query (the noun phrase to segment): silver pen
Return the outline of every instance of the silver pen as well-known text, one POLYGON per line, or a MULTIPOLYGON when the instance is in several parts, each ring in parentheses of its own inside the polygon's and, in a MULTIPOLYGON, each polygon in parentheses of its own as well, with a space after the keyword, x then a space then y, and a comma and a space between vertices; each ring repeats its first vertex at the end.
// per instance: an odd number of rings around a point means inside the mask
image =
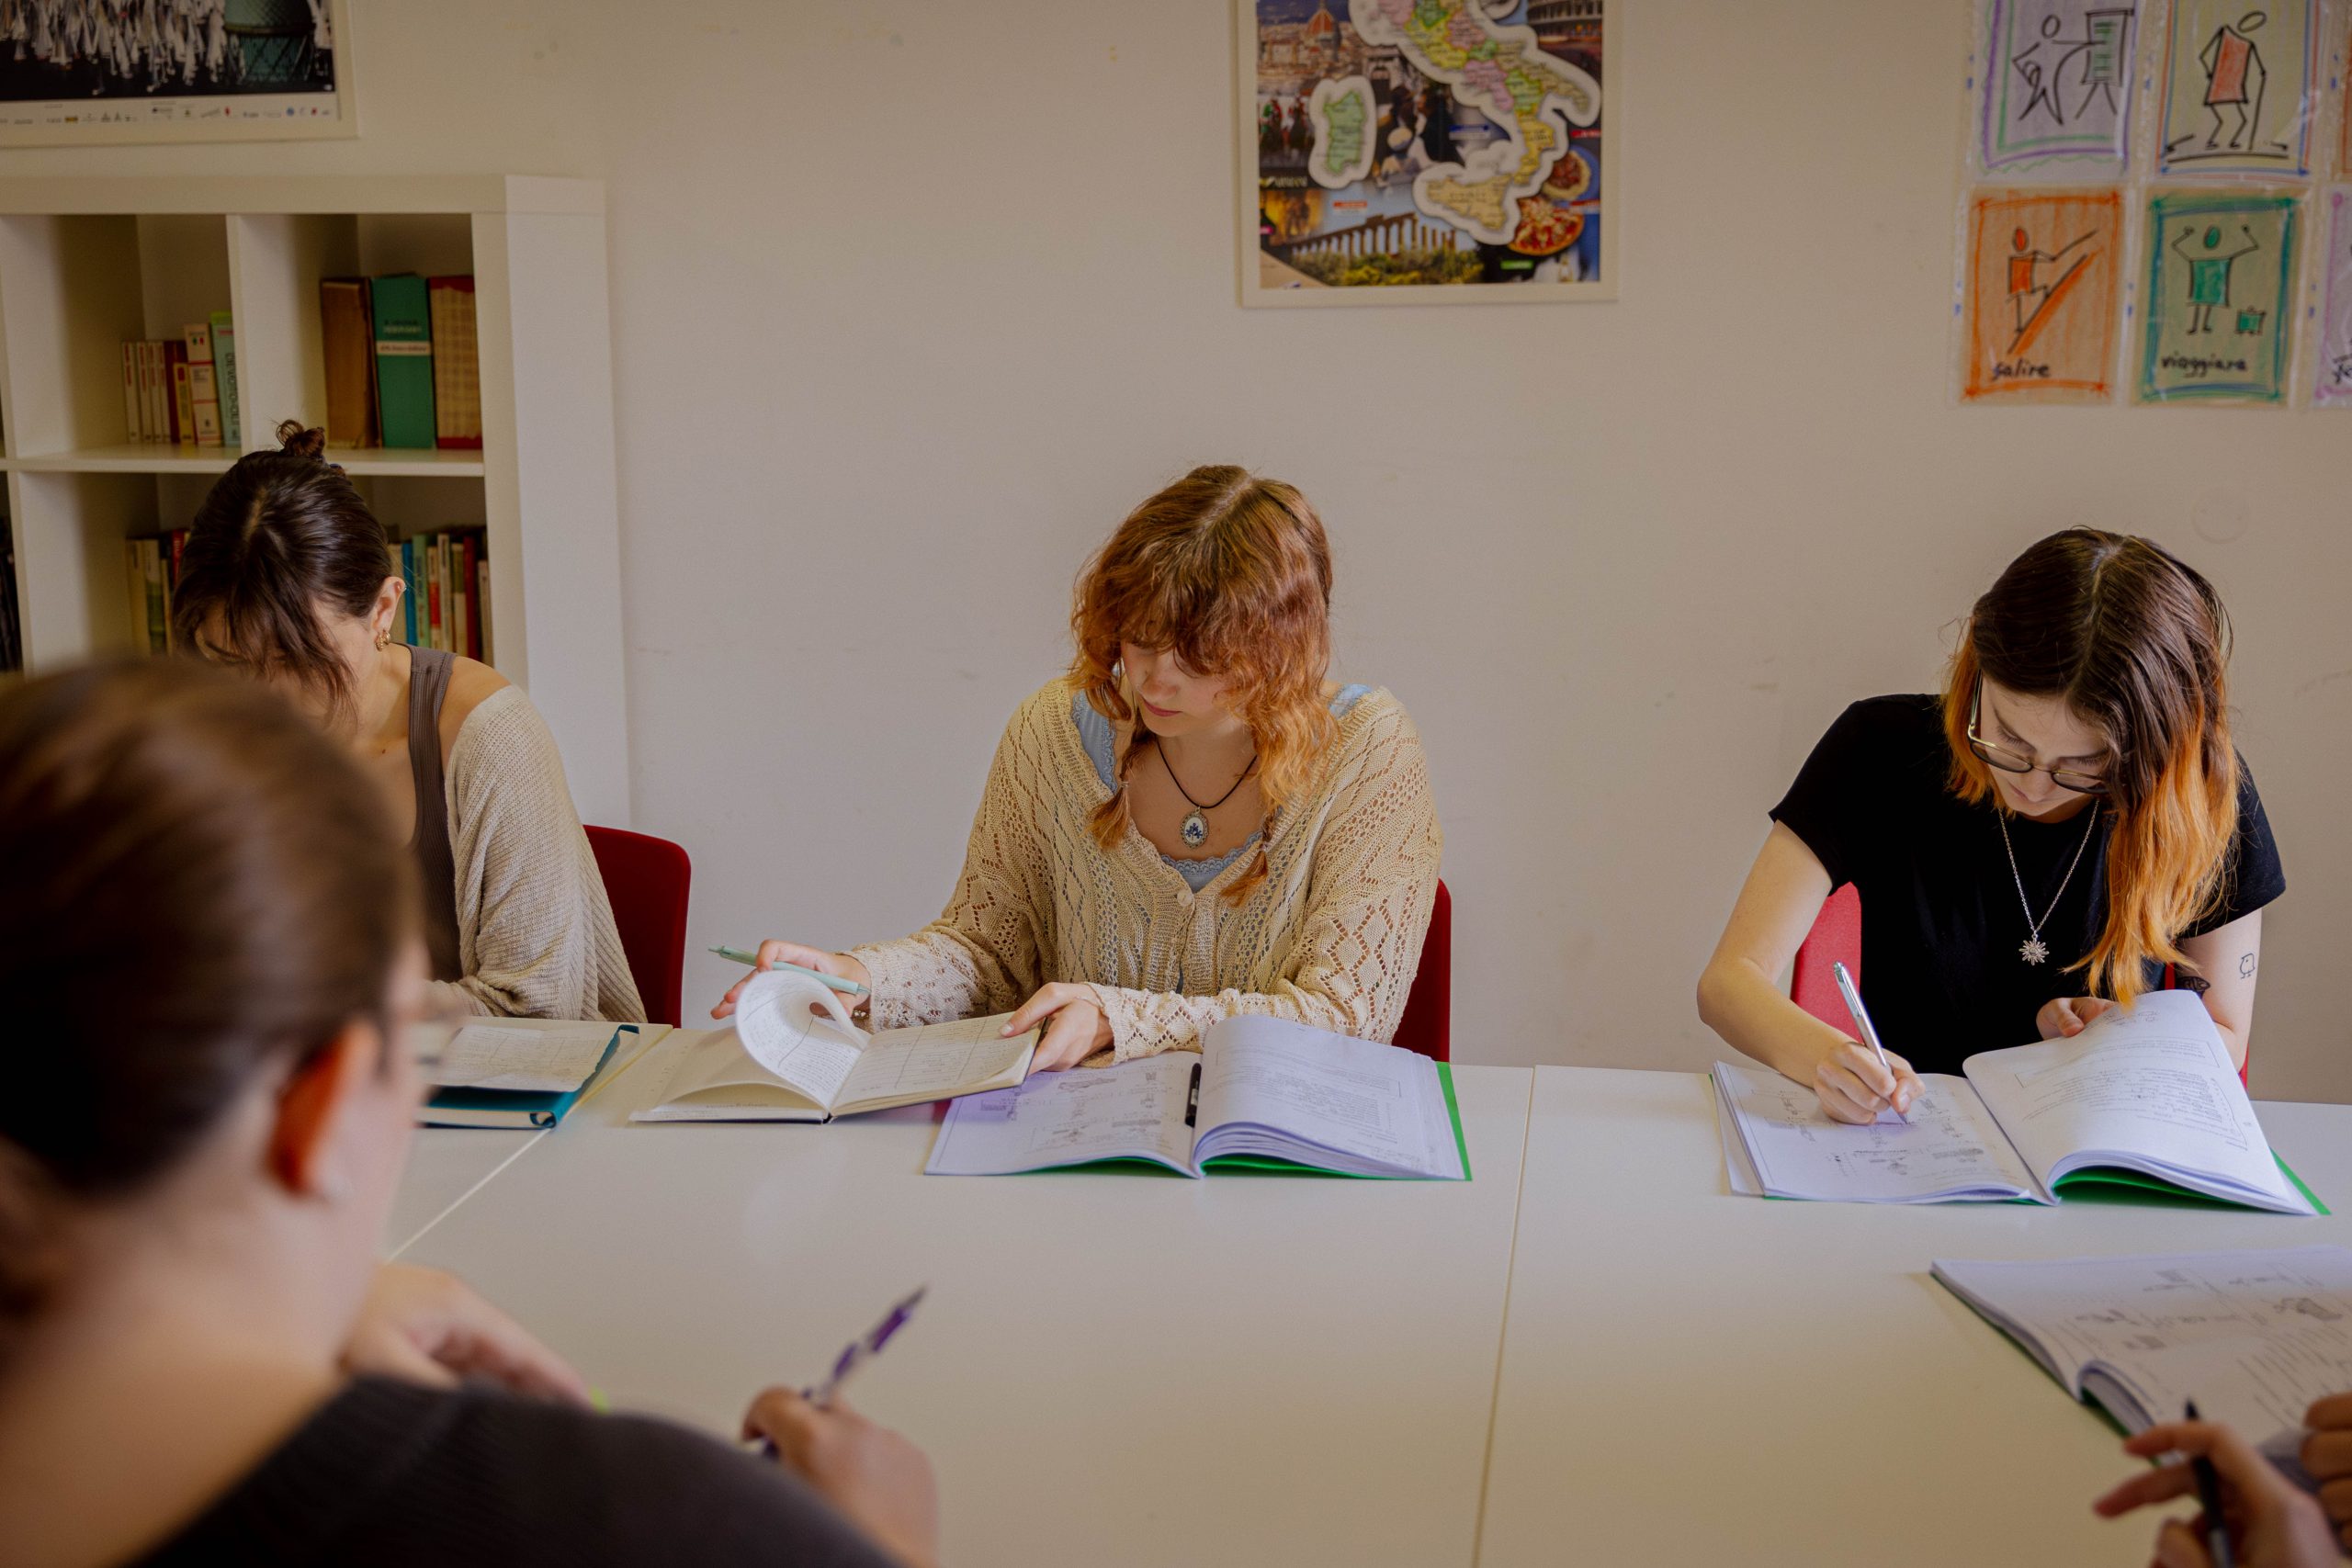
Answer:
MULTIPOLYGON (((1891 1079, 1896 1079, 1895 1072, 1884 1051, 1877 1032, 1849 972, 1842 962, 1833 962, 1832 974, 1842 998, 1863 1041, 1877 1056, 1882 1066, 1885 1067, 1891 1079)), ((1907 1115, 1900 1109, 1894 1107, 1890 1094, 1890 1106, 1902 1122, 1908 1122, 1907 1115)))

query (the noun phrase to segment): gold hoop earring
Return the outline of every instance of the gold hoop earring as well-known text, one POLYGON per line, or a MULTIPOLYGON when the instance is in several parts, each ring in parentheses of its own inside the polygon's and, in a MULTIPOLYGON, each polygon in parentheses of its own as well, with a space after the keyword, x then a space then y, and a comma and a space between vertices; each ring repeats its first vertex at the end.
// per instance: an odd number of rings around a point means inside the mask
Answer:
POLYGON ((390 641, 390 635, 388 629, 379 631, 375 640, 375 648, 380 651, 389 648, 390 641))

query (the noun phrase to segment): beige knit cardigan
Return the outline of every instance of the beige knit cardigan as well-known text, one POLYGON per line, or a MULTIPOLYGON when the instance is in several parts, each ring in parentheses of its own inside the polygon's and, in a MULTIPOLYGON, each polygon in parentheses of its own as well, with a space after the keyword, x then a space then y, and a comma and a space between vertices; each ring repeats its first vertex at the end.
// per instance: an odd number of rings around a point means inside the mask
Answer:
POLYGON ((570 795, 555 739, 524 692, 509 685, 490 694, 467 716, 453 744, 446 772, 447 816, 456 876, 456 910, 463 977, 435 989, 454 994, 471 1011, 501 1016, 636 1021, 646 1018, 600 874, 570 795))
POLYGON ((1349 707, 1317 778, 1272 814, 1262 840, 1269 874, 1237 907, 1222 896, 1258 859, 1246 852, 1196 895, 1132 823, 1107 852, 1095 840, 1090 818, 1110 794, 1085 751, 1071 712, 1076 689, 1066 677, 1036 692, 1013 714, 998 748, 970 834, 964 868, 943 916, 910 938, 854 950, 872 976, 874 1022, 887 1028, 1012 1010, 1046 981, 1088 983, 1111 1025, 1113 1046, 1089 1059, 1096 1066, 1173 1049, 1198 1049, 1204 1030, 1221 1017, 1259 1013, 1385 1043, 1399 1025, 1433 903, 1442 841, 1418 736, 1402 705, 1384 689, 1370 692, 1349 707))

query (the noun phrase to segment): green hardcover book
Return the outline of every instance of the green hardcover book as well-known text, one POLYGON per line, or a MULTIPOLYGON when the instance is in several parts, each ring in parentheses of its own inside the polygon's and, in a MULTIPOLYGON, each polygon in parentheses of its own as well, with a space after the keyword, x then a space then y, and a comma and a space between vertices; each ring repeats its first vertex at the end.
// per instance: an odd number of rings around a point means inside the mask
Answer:
POLYGON ((223 445, 231 451, 242 451, 242 434, 238 408, 238 387, 232 312, 222 310, 211 312, 209 317, 223 445))
POLYGON ((414 274, 397 274, 371 279, 377 389, 382 446, 388 448, 433 448, 436 444, 428 289, 424 277, 414 274))

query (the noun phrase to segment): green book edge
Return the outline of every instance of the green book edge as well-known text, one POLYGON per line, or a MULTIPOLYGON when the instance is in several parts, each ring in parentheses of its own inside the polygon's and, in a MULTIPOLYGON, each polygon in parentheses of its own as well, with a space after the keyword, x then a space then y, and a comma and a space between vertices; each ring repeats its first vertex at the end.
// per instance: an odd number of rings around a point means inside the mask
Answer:
MULTIPOLYGON (((1203 1173, 1215 1169, 1242 1169, 1276 1174, 1345 1178, 1368 1180, 1421 1180, 1433 1179, 1340 1171, 1312 1165, 1254 1155, 1220 1156, 1202 1163, 1203 1173)), ((1462 1168, 1464 1182, 1473 1179, 1450 1063, 1433 1063, 1439 1076, 1462 1168)))
MULTIPOLYGON (((2230 1208, 2250 1209, 2254 1206, 2197 1193, 2174 1183, 2114 1168, 2095 1168, 2068 1175, 2052 1184, 2052 1195, 2064 1200, 2064 1190, 2079 1185, 2103 1186, 2149 1192, 2165 1201, 2230 1208)), ((2271 1156, 2280 1170, 2322 1217, 2331 1215, 2332 1212, 2274 1149, 2271 1156)), ((1804 1202, 1814 1200, 1788 1198, 1768 1192, 1762 1195, 1766 1201, 1804 1202)), ((2035 1204, 2030 1197, 1996 1201, 2015 1204, 2035 1204)), ((2132 1201, 2122 1192, 2106 1195, 2126 1201, 2132 1201)), ((1712 1086, 1714 1076, 1711 1068, 1707 1076, 1712 1086)), ((1451 1081, 1448 1077, 1448 1095, 1451 1101, 1451 1081)))
POLYGON ((454 1110, 492 1110, 528 1114, 535 1127, 553 1128, 597 1081, 616 1053, 622 1034, 637 1032, 636 1024, 616 1025, 595 1066, 577 1089, 568 1091, 523 1091, 458 1088, 436 1088, 427 1100, 426 1107, 454 1110))

